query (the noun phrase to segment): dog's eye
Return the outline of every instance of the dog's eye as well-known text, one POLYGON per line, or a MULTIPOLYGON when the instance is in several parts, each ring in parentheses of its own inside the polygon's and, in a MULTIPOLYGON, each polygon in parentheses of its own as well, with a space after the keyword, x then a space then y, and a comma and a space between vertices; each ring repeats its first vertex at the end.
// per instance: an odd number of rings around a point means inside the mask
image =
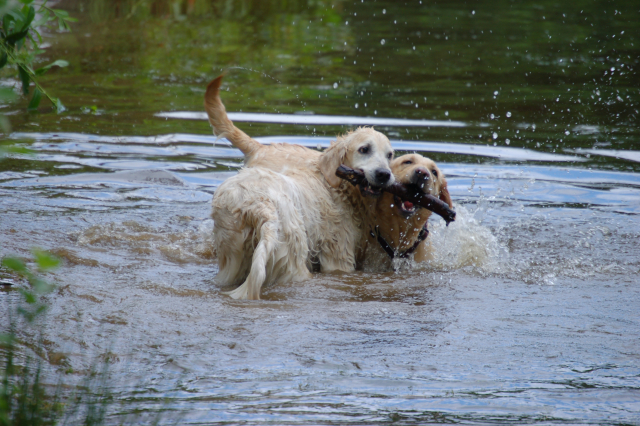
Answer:
POLYGON ((432 173, 434 176, 435 177, 437 178, 438 176, 438 172, 435 168, 434 170, 433 168, 432 173))
POLYGON ((367 145, 368 146, 363 146, 358 149, 358 152, 362 154, 366 154, 369 153, 370 149, 371 148, 367 145))
POLYGON ((393 153, 388 153, 387 156, 387 157, 390 161, 393 157, 393 153))
POLYGON ((403 162, 402 165, 414 164, 413 163, 413 161, 411 160, 407 160, 403 162))

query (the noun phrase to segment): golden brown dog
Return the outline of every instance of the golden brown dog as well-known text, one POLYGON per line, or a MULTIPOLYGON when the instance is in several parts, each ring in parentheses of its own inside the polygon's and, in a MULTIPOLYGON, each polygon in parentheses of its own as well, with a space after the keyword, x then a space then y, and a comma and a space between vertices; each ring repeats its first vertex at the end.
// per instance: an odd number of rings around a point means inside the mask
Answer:
POLYGON ((240 286, 228 294, 235 298, 246 299, 259 299, 262 284, 305 280, 316 264, 321 271, 351 271, 355 269, 357 259, 365 246, 376 196, 380 195, 381 189, 393 183, 394 177, 389 166, 394 153, 387 137, 371 128, 361 128, 340 137, 323 153, 300 146, 282 143, 263 145, 248 136, 231 122, 219 97, 220 76, 209 84, 205 97, 205 107, 215 134, 225 137, 245 154, 245 168, 219 186, 212 201, 213 210, 215 247, 219 262, 219 272, 216 280, 221 284, 240 286), (337 177, 334 172, 340 164, 362 171, 366 179, 366 184, 357 188, 337 177))
MULTIPOLYGON (((384 192, 381 197, 377 199, 372 220, 376 225, 371 231, 369 236, 364 268, 368 270, 390 270, 393 265, 393 259, 402 258, 413 258, 414 262, 419 263, 431 259, 430 245, 426 238, 428 234, 427 222, 432 212, 406 201, 404 202, 392 194, 384 192)), ((452 208, 452 204, 444 174, 431 159, 422 156, 418 154, 407 154, 392 160, 391 168, 397 181, 416 191, 423 191, 439 198, 452 208)))

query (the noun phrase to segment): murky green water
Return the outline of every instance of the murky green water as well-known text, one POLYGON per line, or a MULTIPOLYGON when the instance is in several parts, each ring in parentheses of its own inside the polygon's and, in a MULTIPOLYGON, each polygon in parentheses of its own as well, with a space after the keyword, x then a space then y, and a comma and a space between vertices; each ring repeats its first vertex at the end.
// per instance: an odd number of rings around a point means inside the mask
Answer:
MULTIPOLYGON (((60 284, 45 329, 46 357, 60 369, 75 371, 64 380, 77 381, 98 355, 108 353, 113 396, 110 421, 117 423, 138 410, 144 422, 161 413, 162 421, 201 424, 424 424, 429 422, 575 424, 637 424, 640 420, 640 220, 640 78, 640 10, 635 2, 505 2, 261 1, 61 1, 58 5, 80 19, 71 33, 50 33, 46 59, 68 59, 71 67, 52 71, 42 81, 69 109, 58 116, 45 106, 37 114, 25 112, 26 102, 1 108, 12 122, 12 133, 2 138, 33 149, 32 156, 15 155, 0 162, 0 254, 25 254, 35 245, 64 257, 66 265, 48 277, 60 284), (237 125, 264 142, 287 139, 315 148, 353 125, 368 123, 390 136, 397 152, 418 151, 436 160, 447 177, 460 219, 447 228, 434 218, 430 228, 439 256, 430 267, 402 273, 318 275, 308 282, 268 288, 261 302, 238 302, 220 294, 213 281, 218 267, 210 251, 210 200, 216 186, 241 166, 240 152, 215 139, 201 113, 205 83, 227 68, 223 98, 237 125)), ((14 290, 0 292, 3 311, 14 303, 14 290)), ((2 84, 12 84, 11 75, 3 74, 2 84)))

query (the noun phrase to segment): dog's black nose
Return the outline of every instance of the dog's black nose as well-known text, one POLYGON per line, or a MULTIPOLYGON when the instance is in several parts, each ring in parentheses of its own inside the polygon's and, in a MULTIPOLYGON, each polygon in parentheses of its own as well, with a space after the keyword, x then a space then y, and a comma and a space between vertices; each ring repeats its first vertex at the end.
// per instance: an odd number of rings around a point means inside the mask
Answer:
POLYGON ((414 170, 415 177, 417 181, 426 181, 430 178, 429 172, 426 168, 419 167, 414 170))
POLYGON ((382 169, 379 169, 375 171, 375 173, 376 183, 379 185, 383 185, 390 181, 391 173, 389 170, 382 169))

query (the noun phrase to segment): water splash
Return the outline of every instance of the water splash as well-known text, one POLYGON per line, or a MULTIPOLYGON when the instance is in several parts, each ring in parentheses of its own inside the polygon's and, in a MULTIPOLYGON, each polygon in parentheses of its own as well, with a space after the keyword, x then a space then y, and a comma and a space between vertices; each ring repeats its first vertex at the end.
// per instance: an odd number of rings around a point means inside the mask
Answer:
POLYGON ((429 262, 429 267, 445 270, 451 270, 472 267, 475 272, 488 273, 500 270, 500 263, 505 261, 507 253, 493 233, 477 219, 475 214, 462 205, 456 205, 456 220, 447 226, 440 220, 430 224, 430 238, 433 249, 433 260, 429 262))

